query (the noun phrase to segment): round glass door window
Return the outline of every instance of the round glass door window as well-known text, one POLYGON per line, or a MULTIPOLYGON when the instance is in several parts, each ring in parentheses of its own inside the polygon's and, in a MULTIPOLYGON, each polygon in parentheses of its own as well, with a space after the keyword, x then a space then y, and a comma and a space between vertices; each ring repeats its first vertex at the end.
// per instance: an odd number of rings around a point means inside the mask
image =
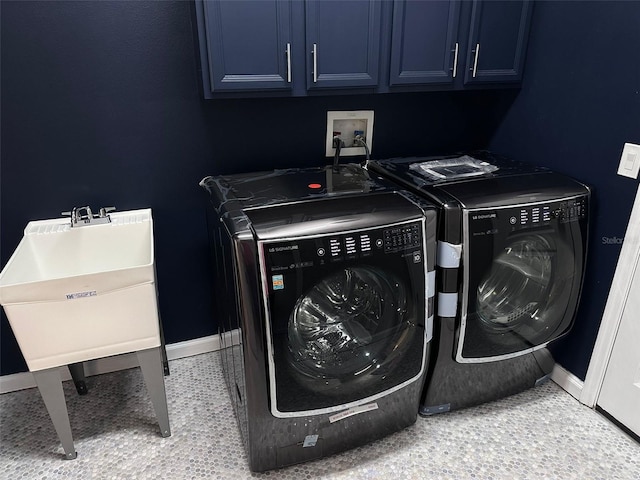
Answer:
POLYGON ((289 362, 295 380, 307 389, 319 393, 340 395, 369 387, 374 382, 381 380, 392 371, 411 343, 415 330, 406 319, 409 297, 407 289, 396 276, 376 268, 365 266, 345 268, 321 280, 304 295, 299 298, 289 318, 288 327, 289 362))
POLYGON ((495 257, 491 268, 478 285, 476 295, 476 309, 482 326, 490 332, 499 333, 519 330, 524 339, 532 339, 549 327, 548 322, 552 321, 547 314, 554 297, 557 260, 557 250, 552 238, 546 235, 531 234, 517 238, 495 257))

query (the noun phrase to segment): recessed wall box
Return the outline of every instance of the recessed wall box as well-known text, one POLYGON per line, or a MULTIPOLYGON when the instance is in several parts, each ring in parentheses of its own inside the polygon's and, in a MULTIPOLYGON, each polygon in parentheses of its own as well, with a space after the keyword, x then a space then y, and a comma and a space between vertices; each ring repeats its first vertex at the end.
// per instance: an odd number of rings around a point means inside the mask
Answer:
POLYGON ((334 156, 335 152, 333 145, 333 139, 337 134, 341 138, 344 144, 340 151, 340 156, 347 156, 366 155, 365 148, 354 143, 355 138, 358 134, 363 135, 370 152, 372 151, 373 126, 374 114, 373 110, 362 110, 358 111, 327 111, 327 118, 326 145, 326 157, 334 156))

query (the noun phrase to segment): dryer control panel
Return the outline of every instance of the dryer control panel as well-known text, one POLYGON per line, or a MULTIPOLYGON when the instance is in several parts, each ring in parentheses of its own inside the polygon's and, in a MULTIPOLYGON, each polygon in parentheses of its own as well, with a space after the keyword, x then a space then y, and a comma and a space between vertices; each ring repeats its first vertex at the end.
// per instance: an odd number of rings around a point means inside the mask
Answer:
POLYGON ((520 207, 518 214, 512 214, 509 218, 509 223, 516 228, 524 228, 537 226, 546 224, 556 219, 561 223, 575 221, 587 217, 587 202, 585 196, 572 199, 520 207))

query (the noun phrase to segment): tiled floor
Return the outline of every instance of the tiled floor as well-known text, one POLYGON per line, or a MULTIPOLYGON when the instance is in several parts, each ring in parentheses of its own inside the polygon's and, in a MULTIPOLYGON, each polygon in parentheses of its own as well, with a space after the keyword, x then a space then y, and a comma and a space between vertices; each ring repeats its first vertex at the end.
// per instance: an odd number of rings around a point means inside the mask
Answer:
POLYGON ((71 479, 239 479, 246 478, 297 479, 563 479, 640 479, 640 446, 599 414, 583 406, 551 382, 513 397, 474 408, 418 420, 414 426, 372 444, 325 459, 262 474, 252 474, 248 469, 239 433, 221 374, 218 353, 171 361, 171 376, 166 379, 172 437, 161 438, 139 369, 129 370, 88 378, 89 395, 78 397, 70 381, 64 384, 78 458, 70 461, 62 460, 62 450, 38 391, 33 389, 0 395, 0 479, 71 479))

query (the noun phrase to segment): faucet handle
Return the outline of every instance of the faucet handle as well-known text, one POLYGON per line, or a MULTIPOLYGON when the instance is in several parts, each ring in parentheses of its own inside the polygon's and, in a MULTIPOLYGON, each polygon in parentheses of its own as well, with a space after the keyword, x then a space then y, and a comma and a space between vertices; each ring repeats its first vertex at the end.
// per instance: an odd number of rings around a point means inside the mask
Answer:
POLYGON ((99 213, 99 217, 104 218, 102 217, 106 217, 108 213, 116 210, 116 207, 112 206, 108 206, 110 207, 104 207, 100 208, 99 213))
POLYGON ((77 223, 78 219, 78 207, 75 207, 70 211, 61 212, 61 215, 70 217, 72 226, 77 223))

